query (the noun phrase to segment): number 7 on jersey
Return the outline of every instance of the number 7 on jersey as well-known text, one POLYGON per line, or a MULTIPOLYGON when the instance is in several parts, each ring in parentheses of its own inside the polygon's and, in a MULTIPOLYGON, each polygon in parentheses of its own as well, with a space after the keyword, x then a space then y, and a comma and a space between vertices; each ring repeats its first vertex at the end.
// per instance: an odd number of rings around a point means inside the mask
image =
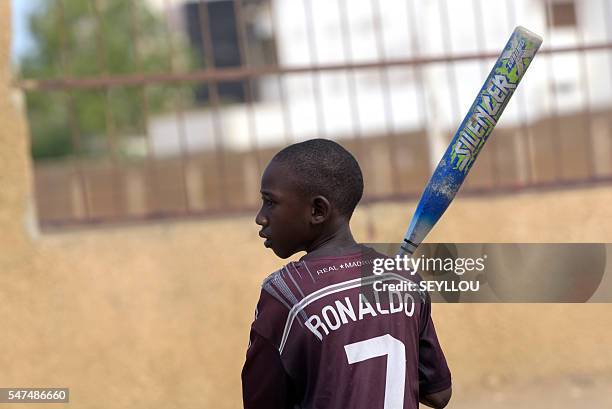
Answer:
POLYGON ((399 340, 388 334, 346 345, 344 346, 349 365, 359 362, 378 357, 387 356, 387 363, 384 402, 384 409, 403 408, 404 400, 406 365, 405 350, 405 345, 399 340))

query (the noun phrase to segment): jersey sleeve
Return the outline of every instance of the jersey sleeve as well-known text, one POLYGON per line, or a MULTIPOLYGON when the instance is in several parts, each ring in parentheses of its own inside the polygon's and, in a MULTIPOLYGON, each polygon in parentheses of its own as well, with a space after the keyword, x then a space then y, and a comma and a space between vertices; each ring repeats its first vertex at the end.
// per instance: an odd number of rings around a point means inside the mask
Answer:
POLYGON ((431 315, 431 303, 428 298, 423 304, 423 324, 420 332, 419 341, 419 362, 418 366, 419 380, 419 394, 422 396, 442 391, 451 387, 451 374, 437 337, 431 315))
POLYGON ((250 337, 250 341, 245 363, 242 372, 242 381, 243 403, 245 409, 282 409, 291 407, 289 402, 288 389, 289 382, 288 377, 283 368, 278 351, 272 344, 252 329, 250 337))
POLYGON ((270 409, 293 408, 292 382, 283 365, 278 348, 278 341, 281 331, 279 323, 284 321, 288 311, 286 307, 267 292, 262 290, 251 329, 245 363, 242 372, 242 381, 243 403, 245 409, 270 409))

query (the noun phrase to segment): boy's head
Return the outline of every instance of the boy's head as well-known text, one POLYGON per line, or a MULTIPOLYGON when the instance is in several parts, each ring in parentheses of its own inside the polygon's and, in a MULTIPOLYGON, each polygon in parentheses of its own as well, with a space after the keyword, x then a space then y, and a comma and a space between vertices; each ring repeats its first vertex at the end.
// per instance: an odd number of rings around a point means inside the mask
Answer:
POLYGON ((363 193, 363 179, 361 170, 355 158, 345 149, 335 142, 324 139, 315 139, 291 145, 276 154, 265 169, 261 182, 262 206, 256 218, 256 223, 261 226, 260 236, 266 239, 265 246, 271 248, 280 258, 286 258, 302 250, 309 251, 311 245, 323 236, 333 233, 348 223, 353 212, 363 193))

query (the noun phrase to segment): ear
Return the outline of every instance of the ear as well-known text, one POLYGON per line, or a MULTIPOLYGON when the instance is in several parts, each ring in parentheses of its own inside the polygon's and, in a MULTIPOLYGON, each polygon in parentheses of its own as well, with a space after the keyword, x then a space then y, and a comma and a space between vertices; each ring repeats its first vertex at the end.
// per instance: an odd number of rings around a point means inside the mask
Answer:
POLYGON ((329 219, 332 210, 330 202, 323 196, 319 195, 311 198, 311 212, 310 219, 312 224, 320 224, 324 222, 329 219))

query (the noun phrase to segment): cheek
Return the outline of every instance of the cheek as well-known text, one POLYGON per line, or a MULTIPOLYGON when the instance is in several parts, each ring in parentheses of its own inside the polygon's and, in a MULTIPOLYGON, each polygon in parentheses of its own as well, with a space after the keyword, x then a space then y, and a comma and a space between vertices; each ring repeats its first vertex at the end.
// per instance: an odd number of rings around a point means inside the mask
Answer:
POLYGON ((294 217, 295 220, 301 224, 305 225, 309 224, 311 215, 311 208, 308 206, 304 206, 303 204, 299 206, 297 205, 296 205, 293 211, 294 217))
POLYGON ((310 223, 310 218, 307 212, 302 209, 292 212, 290 217, 288 217, 286 221, 291 230, 295 232, 296 234, 301 233, 307 231, 310 223))
POLYGON ((287 226, 294 226, 301 223, 304 217, 304 215, 302 211, 294 206, 281 206, 273 210, 273 215, 274 219, 283 224, 287 226))

